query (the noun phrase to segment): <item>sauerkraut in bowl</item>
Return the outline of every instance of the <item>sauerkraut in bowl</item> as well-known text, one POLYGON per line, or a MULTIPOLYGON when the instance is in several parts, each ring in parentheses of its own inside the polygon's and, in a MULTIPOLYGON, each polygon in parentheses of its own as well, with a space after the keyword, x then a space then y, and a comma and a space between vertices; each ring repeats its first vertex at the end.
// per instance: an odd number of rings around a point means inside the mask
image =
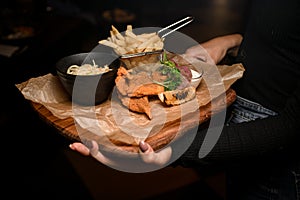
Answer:
POLYGON ((120 66, 121 62, 119 58, 112 54, 96 52, 92 52, 90 53, 82 53, 70 55, 60 59, 56 64, 56 69, 57 75, 60 81, 68 94, 69 94, 72 101, 74 103, 85 106, 91 106, 99 104, 107 100, 115 84, 115 78, 117 74, 117 71, 120 66))
POLYGON ((113 70, 109 68, 108 64, 106 64, 103 66, 98 66, 95 62, 93 59, 93 64, 83 64, 80 66, 75 64, 70 66, 67 70, 67 73, 73 75, 93 75, 102 74, 110 71, 113 70))

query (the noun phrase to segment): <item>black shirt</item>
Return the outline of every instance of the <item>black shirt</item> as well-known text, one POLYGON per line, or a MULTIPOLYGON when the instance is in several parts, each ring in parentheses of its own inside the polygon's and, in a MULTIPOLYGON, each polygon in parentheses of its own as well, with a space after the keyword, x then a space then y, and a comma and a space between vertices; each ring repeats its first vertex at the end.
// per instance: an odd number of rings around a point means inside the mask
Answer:
POLYGON ((225 126, 217 143, 209 154, 203 159, 198 158, 199 151, 207 130, 199 129, 198 133, 191 146, 181 158, 184 163, 209 161, 207 162, 225 162, 231 163, 234 161, 249 160, 249 158, 264 158, 267 156, 278 158, 280 153, 287 151, 297 144, 300 133, 300 0, 253 0, 248 23, 241 46, 237 62, 242 62, 246 70, 243 77, 235 83, 233 87, 240 96, 259 103, 279 114, 276 116, 250 122, 225 126))
POLYGON ((296 0, 281 1, 279 0, 265 0, 261 1, 253 1, 252 10, 249 19, 247 30, 244 35, 244 39, 241 45, 238 61, 242 61, 246 69, 244 76, 235 86, 237 93, 241 96, 259 103, 273 110, 278 111, 282 110, 290 96, 294 92, 300 77, 300 2, 296 0))

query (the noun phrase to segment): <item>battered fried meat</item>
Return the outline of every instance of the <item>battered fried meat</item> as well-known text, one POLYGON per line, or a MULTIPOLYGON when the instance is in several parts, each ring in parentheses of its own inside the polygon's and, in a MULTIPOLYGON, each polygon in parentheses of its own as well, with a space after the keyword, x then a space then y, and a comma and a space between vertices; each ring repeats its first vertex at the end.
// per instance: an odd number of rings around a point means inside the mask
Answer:
POLYGON ((164 87, 158 84, 154 83, 151 77, 148 73, 144 71, 138 72, 134 72, 131 70, 127 70, 121 66, 118 71, 116 81, 116 85, 122 104, 127 107, 132 111, 140 113, 145 113, 150 119, 152 118, 150 106, 148 96, 158 95, 160 93, 164 91, 164 87))

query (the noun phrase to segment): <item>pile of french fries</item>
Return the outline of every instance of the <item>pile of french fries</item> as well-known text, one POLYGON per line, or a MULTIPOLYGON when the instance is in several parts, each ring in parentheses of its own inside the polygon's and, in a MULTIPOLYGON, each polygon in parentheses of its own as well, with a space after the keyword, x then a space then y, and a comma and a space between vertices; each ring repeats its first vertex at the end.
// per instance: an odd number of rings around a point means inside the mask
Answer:
POLYGON ((131 54, 145 52, 149 52, 153 51, 162 50, 164 45, 163 38, 159 37, 156 32, 151 33, 135 34, 132 30, 132 26, 127 24, 127 28, 124 35, 122 35, 112 24, 110 32, 110 36, 106 39, 102 40, 99 41, 99 44, 102 44, 110 47, 113 48, 115 52, 119 55, 131 54))

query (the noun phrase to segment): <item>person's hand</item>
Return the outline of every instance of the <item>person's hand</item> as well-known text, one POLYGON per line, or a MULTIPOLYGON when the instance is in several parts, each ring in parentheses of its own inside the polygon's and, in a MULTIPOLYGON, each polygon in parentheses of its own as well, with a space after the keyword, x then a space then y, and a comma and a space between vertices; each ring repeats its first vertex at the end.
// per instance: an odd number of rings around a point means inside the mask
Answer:
POLYGON ((112 161, 107 158, 99 151, 99 147, 96 141, 90 140, 88 140, 84 142, 85 144, 79 142, 75 142, 69 145, 70 149, 76 151, 85 156, 91 156, 102 163, 108 165, 114 165, 113 161, 112 161))
MULTIPOLYGON (((226 50, 215 44, 214 45, 215 41, 211 40, 211 41, 191 47, 185 51, 185 56, 191 59, 195 59, 198 60, 211 64, 215 64, 219 63, 226 54, 226 50)), ((192 60, 191 60, 192 62, 194 61, 192 60)))
POLYGON ((231 34, 233 35, 229 35, 217 37, 195 46, 193 46, 186 50, 185 55, 187 57, 188 57, 200 60, 206 62, 210 64, 217 64, 223 59, 230 49, 237 49, 237 48, 240 44, 242 40, 242 36, 239 34, 231 34))
POLYGON ((168 161, 169 163, 172 153, 172 149, 170 146, 160 151, 156 152, 153 149, 148 143, 141 141, 139 144, 139 145, 141 152, 141 156, 144 162, 154 164, 161 165, 165 165, 168 161))
POLYGON ((76 151, 85 156, 90 156, 97 153, 98 149, 98 144, 94 141, 86 141, 86 143, 84 144, 79 142, 75 142, 69 145, 69 146, 72 150, 76 151))
MULTIPOLYGON (((167 163, 170 159, 172 154, 172 150, 170 146, 160 151, 156 152, 153 149, 148 143, 142 141, 142 142, 139 143, 140 153, 141 157, 145 163, 160 165, 163 165, 167 163)), ((99 147, 97 143, 94 141, 85 141, 84 144, 79 142, 75 142, 69 145, 70 149, 71 149, 85 156, 91 156, 102 163, 108 165, 115 165, 115 163, 106 157, 99 151, 99 147)))

